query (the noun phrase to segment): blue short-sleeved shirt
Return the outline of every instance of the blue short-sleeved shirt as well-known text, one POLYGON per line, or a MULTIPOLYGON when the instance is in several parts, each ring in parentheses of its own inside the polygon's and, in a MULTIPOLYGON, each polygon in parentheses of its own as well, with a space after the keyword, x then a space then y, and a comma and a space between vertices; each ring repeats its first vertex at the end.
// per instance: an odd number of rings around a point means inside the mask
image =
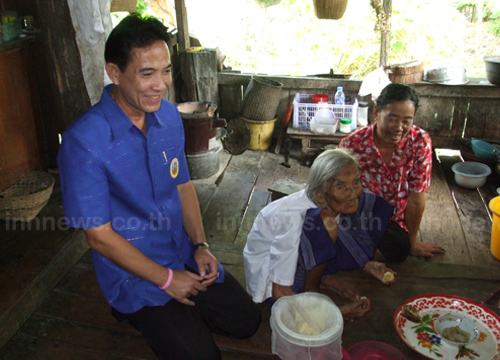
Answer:
MULTIPOLYGON (((190 181, 184 150, 184 132, 181 118, 175 106, 164 99, 158 112, 146 114, 147 137, 131 121, 110 96, 112 84, 104 88, 100 102, 85 112, 67 128, 63 135, 58 160, 65 216, 69 226, 77 228, 92 228, 110 222, 114 230, 137 248, 150 259, 166 267, 176 270, 185 268, 185 264, 197 269, 192 253, 192 243, 182 225, 182 210, 177 185, 190 181)), ((146 306, 160 306, 172 299, 155 284, 136 277, 125 271, 97 252, 93 251, 94 266, 98 282, 107 300, 114 308, 123 313, 132 313, 146 306)), ((219 264, 219 270, 222 276, 222 268, 219 264)))

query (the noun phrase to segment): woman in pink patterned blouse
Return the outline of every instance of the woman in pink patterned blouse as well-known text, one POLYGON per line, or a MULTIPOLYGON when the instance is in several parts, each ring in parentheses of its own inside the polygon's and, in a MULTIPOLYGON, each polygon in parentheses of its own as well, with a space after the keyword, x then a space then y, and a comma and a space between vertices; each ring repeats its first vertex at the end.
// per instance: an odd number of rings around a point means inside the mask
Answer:
POLYGON ((400 226, 404 231, 392 227, 401 246, 396 250, 400 253, 396 260, 404 260, 409 252, 413 256, 431 257, 435 254, 441 254, 445 252, 442 247, 426 242, 417 242, 418 231, 425 205, 425 192, 429 187, 431 179, 432 157, 432 145, 430 136, 422 129, 413 124, 419 100, 417 93, 412 87, 401 84, 393 83, 385 87, 376 102, 374 109, 374 123, 366 127, 359 129, 342 140, 338 147, 349 148, 358 159, 362 176, 362 183, 365 188, 383 197, 391 203, 395 208, 392 220, 400 226), (404 245, 409 242, 409 246, 404 245))

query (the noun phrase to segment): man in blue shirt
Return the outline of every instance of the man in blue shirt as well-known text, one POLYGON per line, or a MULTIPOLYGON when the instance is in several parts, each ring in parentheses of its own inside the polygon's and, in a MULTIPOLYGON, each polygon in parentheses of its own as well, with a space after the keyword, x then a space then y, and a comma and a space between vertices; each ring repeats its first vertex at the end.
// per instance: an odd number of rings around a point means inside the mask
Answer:
POLYGON ((222 266, 211 253, 205 238, 197 197, 189 176, 184 150, 184 135, 181 118, 175 106, 161 97, 172 81, 167 29, 157 19, 130 15, 120 22, 108 38, 105 49, 106 71, 113 83, 105 87, 100 101, 71 124, 64 133, 58 158, 65 215, 70 226, 83 229, 92 252, 97 280, 116 317, 126 319, 143 334, 159 358, 185 360, 220 359, 220 352, 213 339, 212 333, 238 338, 247 338, 255 333, 260 323, 260 312, 244 289, 222 266))

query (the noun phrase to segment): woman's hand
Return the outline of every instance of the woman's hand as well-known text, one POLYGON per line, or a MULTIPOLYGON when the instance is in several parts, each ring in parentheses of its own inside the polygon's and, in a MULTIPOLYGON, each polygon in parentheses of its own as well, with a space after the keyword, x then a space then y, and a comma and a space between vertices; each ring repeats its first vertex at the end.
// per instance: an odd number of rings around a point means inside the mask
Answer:
POLYGON ((376 261, 369 261, 363 268, 363 270, 370 274, 374 277, 379 280, 384 284, 389 285, 395 283, 395 276, 397 273, 389 268, 384 263, 376 261), (387 273, 392 274, 392 279, 388 280, 385 278, 387 273))
POLYGON ((366 314, 370 309, 371 305, 369 299, 363 298, 341 306, 339 308, 345 321, 354 321, 354 319, 360 318, 366 314))
POLYGON ((435 254, 442 254, 446 251, 443 247, 426 242, 415 242, 415 243, 411 248, 410 253, 412 256, 421 257, 431 257, 435 254))

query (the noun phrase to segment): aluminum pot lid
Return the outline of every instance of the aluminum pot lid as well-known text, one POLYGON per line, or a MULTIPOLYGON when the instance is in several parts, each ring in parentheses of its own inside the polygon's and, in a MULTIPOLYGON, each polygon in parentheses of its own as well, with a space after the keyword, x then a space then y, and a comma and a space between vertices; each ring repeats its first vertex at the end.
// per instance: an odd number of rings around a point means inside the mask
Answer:
POLYGON ((466 75, 466 70, 459 62, 450 60, 449 61, 437 62, 431 65, 426 69, 425 74, 423 80, 437 84, 446 85, 461 85, 470 82, 466 75))
POLYGON ((239 118, 235 118, 228 121, 228 123, 225 136, 221 139, 224 147, 228 152, 234 155, 239 155, 245 152, 249 145, 251 137, 250 130, 247 124, 243 119, 239 118))
POLYGON ((466 75, 463 75, 462 78, 458 79, 452 79, 445 81, 441 81, 431 80, 426 77, 424 77, 424 81, 426 81, 437 84, 444 85, 461 85, 465 84, 469 82, 469 80, 466 75))

